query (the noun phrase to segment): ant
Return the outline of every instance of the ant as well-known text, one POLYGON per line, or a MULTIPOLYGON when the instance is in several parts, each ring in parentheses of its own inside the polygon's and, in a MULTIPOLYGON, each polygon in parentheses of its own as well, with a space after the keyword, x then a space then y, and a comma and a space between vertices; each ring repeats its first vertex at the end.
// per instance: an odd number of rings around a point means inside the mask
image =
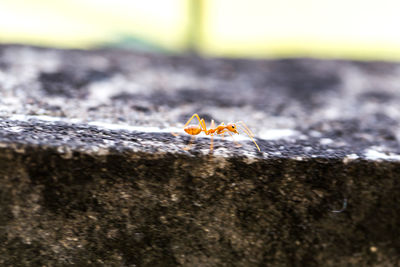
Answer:
MULTIPOLYGON (((221 124, 216 127, 215 126, 214 120, 211 120, 211 126, 208 130, 204 119, 203 117, 201 120, 198 114, 194 114, 186 123, 184 126, 184 131, 190 135, 192 135, 192 139, 190 144, 188 148, 185 148, 185 150, 189 150, 195 135, 197 135, 203 132, 207 135, 211 136, 210 150, 213 151, 213 137, 215 134, 224 136, 227 132, 233 139, 233 134, 239 134, 238 127, 249 136, 256 146, 259 151, 261 151, 254 139, 254 135, 252 131, 248 128, 244 122, 240 121, 236 123, 228 123, 226 126, 223 121, 221 124), (198 118, 199 124, 197 125, 188 125, 194 118, 198 118)), ((235 142, 234 140, 235 144, 238 144, 235 142)))

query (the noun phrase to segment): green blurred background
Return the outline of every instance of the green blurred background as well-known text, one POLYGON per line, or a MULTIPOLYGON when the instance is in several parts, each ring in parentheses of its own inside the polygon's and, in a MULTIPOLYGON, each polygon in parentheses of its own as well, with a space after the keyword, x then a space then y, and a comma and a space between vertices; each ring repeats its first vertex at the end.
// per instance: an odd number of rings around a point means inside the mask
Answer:
POLYGON ((305 57, 400 60, 400 0, 281 0, 277 1, 267 0, 0 0, 0 42, 27 44, 65 48, 80 48, 86 49, 109 46, 171 52, 185 52, 190 51, 212 56, 245 57, 305 57))

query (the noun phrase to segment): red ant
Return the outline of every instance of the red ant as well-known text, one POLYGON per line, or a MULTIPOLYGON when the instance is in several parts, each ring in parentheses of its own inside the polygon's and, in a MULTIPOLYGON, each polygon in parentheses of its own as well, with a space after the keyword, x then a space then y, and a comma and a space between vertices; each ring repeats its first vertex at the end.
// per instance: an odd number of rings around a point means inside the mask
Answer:
POLYGON ((186 123, 184 126, 184 131, 189 134, 193 136, 192 140, 188 148, 185 148, 185 151, 189 149, 195 135, 197 135, 203 132, 207 135, 211 136, 210 150, 213 151, 213 137, 215 134, 224 136, 227 132, 233 139, 233 134, 239 134, 238 129, 237 131, 239 125, 240 129, 248 135, 254 143, 259 151, 261 151, 254 139, 254 135, 252 131, 248 128, 244 122, 240 121, 236 123, 228 123, 226 126, 223 121, 221 124, 216 127, 215 126, 214 120, 211 120, 211 126, 208 130, 206 126, 205 120, 200 118, 198 114, 194 114, 186 123), (199 125, 187 125, 196 117, 199 121, 199 125))

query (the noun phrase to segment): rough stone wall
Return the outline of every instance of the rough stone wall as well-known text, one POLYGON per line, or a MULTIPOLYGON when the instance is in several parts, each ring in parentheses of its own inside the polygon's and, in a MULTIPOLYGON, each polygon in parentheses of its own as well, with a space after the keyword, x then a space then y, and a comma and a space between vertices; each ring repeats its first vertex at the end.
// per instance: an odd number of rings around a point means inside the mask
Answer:
POLYGON ((400 265, 400 207, 400 166, 399 131, 400 65, 395 63, 337 61, 304 59, 255 61, 251 60, 206 59, 189 56, 167 56, 106 50, 88 51, 69 51, 2 45, 0 52, 0 263, 4 266, 190 266, 394 266, 400 265), (233 142, 216 138, 214 154, 209 153, 209 138, 197 138, 189 151, 184 150, 191 138, 186 135, 174 136, 169 132, 176 131, 195 111, 208 121, 225 122, 243 120, 255 133, 261 152, 247 138, 237 139, 242 147, 236 147, 233 142))

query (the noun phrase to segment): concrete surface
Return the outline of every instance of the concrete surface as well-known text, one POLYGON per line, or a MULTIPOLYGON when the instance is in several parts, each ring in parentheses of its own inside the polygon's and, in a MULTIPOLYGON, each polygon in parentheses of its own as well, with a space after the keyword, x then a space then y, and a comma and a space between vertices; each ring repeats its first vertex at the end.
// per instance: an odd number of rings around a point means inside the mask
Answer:
POLYGON ((150 266, 341 266, 354 265, 395 266, 399 264, 400 185, 399 110, 400 65, 395 63, 338 61, 305 59, 267 60, 235 60, 144 54, 112 50, 68 51, 10 45, 0 47, 0 250, 0 264, 4 266, 150 266), (215 140, 215 153, 209 154, 209 138, 197 138, 191 151, 184 150, 190 139, 180 128, 194 112, 207 119, 227 122, 242 120, 254 131, 261 153, 247 137, 237 139, 242 146, 237 148, 230 139, 215 140), (182 134, 176 137, 170 133, 180 130, 182 134))

